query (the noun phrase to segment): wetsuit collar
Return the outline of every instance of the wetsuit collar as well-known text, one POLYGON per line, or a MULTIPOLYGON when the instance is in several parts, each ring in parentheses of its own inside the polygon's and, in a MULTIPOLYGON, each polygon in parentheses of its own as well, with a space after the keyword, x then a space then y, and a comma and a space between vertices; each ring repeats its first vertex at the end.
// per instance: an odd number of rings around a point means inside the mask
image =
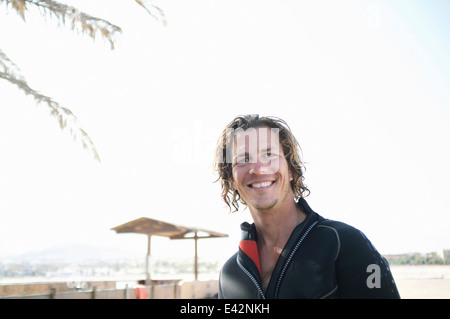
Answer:
MULTIPOLYGON (((275 296, 277 289, 278 281, 289 258, 288 258, 296 245, 298 246, 299 242, 319 220, 323 220, 323 218, 312 210, 305 199, 301 198, 297 201, 297 205, 305 212, 307 216, 303 222, 296 226, 289 238, 278 259, 274 269, 265 295, 270 298, 275 296)), ((239 249, 238 258, 241 264, 245 266, 248 271, 261 283, 261 274, 259 256, 256 242, 257 238, 256 225, 245 222, 241 224, 241 240, 239 244, 239 249)))

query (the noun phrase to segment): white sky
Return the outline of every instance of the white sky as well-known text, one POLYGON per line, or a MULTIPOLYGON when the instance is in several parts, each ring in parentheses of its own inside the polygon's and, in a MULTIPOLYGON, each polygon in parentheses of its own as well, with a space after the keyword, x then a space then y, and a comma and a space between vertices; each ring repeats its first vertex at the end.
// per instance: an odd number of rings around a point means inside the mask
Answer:
MULTIPOLYGON (((31 86, 72 110, 97 146, 102 162, 96 162, 91 155, 59 128, 44 106, 35 107, 35 102, 6 81, 0 81, 0 257, 67 243, 77 243, 122 247, 143 256, 146 248, 145 236, 116 234, 110 228, 139 217, 145 216, 185 225, 193 225, 230 234, 230 238, 201 241, 199 255, 227 258, 237 249, 240 222, 251 219, 247 210, 231 216, 221 200, 219 187, 211 168, 215 142, 224 126, 237 114, 255 113, 284 117, 300 142, 307 168, 306 182, 312 192, 307 201, 321 216, 346 222, 362 230, 382 254, 450 249, 450 206, 448 199, 450 172, 450 81, 449 4, 443 1, 249 1, 175 0, 157 2, 167 15, 168 26, 164 27, 132 1, 78 1, 69 2, 81 10, 108 20, 124 29, 113 52, 100 37, 96 42, 56 25, 54 21, 29 14, 25 24, 15 13, 0 5, 0 47, 21 69, 31 86)), ((153 255, 192 255, 194 243, 154 239, 153 255)))

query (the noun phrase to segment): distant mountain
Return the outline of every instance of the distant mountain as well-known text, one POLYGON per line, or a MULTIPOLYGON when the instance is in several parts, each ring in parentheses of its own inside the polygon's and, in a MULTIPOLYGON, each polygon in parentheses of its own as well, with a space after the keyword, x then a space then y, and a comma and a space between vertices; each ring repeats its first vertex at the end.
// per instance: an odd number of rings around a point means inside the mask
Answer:
POLYGON ((143 255, 138 256, 126 250, 113 247, 105 247, 82 244, 71 243, 54 246, 39 251, 32 251, 17 255, 1 258, 5 261, 14 262, 45 263, 59 264, 68 263, 80 263, 109 262, 134 259, 138 258, 143 259, 143 255))

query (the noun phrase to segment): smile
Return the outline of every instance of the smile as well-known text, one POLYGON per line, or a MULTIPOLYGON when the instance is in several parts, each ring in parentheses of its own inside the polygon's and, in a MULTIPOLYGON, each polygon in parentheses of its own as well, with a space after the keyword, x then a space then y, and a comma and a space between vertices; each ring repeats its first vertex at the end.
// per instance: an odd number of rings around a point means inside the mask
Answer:
POLYGON ((271 186, 274 182, 275 181, 269 181, 265 182, 257 183, 254 184, 250 184, 249 187, 257 189, 264 188, 271 186))

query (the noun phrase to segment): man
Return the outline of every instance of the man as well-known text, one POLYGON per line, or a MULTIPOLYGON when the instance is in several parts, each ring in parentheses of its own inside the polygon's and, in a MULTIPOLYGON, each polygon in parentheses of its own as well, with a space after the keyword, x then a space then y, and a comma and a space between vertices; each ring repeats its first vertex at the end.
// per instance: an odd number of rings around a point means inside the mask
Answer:
POLYGON ((304 198, 310 192, 304 184, 303 167, 299 154, 300 149, 298 143, 286 123, 278 118, 253 115, 238 116, 226 127, 219 139, 216 153, 215 166, 222 188, 222 196, 227 205, 237 211, 241 202, 248 207, 254 223, 245 223, 241 224, 242 238, 239 244, 238 252, 227 261, 221 270, 219 284, 219 298, 400 298, 387 262, 360 231, 344 223, 326 219, 312 210, 304 198))

